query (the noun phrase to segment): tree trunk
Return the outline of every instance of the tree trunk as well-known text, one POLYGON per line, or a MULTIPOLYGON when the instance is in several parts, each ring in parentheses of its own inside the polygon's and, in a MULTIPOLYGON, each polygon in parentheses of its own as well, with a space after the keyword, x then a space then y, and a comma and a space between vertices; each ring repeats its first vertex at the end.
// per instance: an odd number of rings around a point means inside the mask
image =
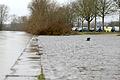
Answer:
POLYGON ((96 10, 97 6, 97 1, 95 0, 95 21, 94 30, 96 33, 96 28, 97 18, 96 20, 97 14, 97 10, 96 12, 97 8, 96 10))
POLYGON ((102 18, 102 22, 103 32, 104 30, 104 15, 102 18))
MULTIPOLYGON (((120 31, 120 10, 119 12, 119 33, 120 31)), ((119 7, 120 9, 120 6, 119 7)))
POLYGON ((82 33, 83 31, 83 25, 84 21, 82 19, 82 33))
POLYGON ((94 30, 96 33, 96 25, 97 27, 96 23, 97 25, 96 13, 95 14, 95 21, 94 30))
POLYGON ((90 31, 90 21, 88 19, 88 31, 90 31))
POLYGON ((0 31, 1 31, 3 27, 3 23, 1 21, 0 23, 0 31))
POLYGON ((1 23, 0 25, 0 32, 2 30, 1 23))
POLYGON ((78 27, 80 27, 80 23, 78 18, 78 27))

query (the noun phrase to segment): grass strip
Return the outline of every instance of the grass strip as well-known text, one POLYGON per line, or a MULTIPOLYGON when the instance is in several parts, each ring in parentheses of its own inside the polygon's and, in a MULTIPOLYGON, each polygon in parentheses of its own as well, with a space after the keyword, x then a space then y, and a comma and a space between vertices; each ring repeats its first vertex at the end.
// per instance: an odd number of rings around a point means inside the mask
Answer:
POLYGON ((45 77, 42 66, 41 68, 41 73, 38 77, 38 80, 45 80, 45 77))

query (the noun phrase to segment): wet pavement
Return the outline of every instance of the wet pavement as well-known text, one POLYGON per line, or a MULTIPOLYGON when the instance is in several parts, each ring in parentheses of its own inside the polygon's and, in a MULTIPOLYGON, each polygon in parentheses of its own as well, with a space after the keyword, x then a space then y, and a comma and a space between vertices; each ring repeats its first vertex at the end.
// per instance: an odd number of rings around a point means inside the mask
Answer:
POLYGON ((120 36, 112 35, 80 35, 76 36, 40 36, 39 39, 39 45, 42 45, 43 49, 43 53, 44 53, 41 59, 42 59, 42 63, 46 79, 47 80, 120 80, 120 36), (91 39, 91 41, 86 41, 86 40, 89 36, 91 39))
POLYGON ((11 70, 10 74, 6 75, 6 78, 3 80, 37 80, 38 75, 40 75, 41 64, 41 60, 42 48, 41 46, 38 46, 38 44, 36 40, 35 41, 35 37, 33 37, 30 41, 27 46, 24 50, 23 52, 19 57, 15 63, 11 68, 11 70))

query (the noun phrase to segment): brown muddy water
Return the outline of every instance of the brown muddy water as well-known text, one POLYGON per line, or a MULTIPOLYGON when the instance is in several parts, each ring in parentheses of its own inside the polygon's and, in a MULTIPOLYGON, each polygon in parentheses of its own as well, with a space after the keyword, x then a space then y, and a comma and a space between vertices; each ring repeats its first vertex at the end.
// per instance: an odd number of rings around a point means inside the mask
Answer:
POLYGON ((16 60, 22 52, 26 46, 28 42, 31 38, 32 37, 31 35, 24 32, 7 31, 1 31, 0 34, 0 80, 2 80, 5 76, 5 75, 9 73, 11 67, 15 62, 16 60))

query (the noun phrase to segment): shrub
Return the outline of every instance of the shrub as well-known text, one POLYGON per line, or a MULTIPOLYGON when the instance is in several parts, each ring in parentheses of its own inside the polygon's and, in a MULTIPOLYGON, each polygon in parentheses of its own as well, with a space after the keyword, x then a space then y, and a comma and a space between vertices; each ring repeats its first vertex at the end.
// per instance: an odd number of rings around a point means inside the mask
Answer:
POLYGON ((71 23, 67 21, 69 20, 70 22, 70 20, 68 16, 68 12, 66 11, 66 7, 59 7, 55 5, 56 4, 52 2, 51 4, 49 1, 50 0, 33 0, 33 2, 32 2, 30 7, 31 13, 31 15, 28 21, 26 31, 33 34, 40 35, 62 35, 69 34, 71 31, 71 25, 68 25, 71 23))

